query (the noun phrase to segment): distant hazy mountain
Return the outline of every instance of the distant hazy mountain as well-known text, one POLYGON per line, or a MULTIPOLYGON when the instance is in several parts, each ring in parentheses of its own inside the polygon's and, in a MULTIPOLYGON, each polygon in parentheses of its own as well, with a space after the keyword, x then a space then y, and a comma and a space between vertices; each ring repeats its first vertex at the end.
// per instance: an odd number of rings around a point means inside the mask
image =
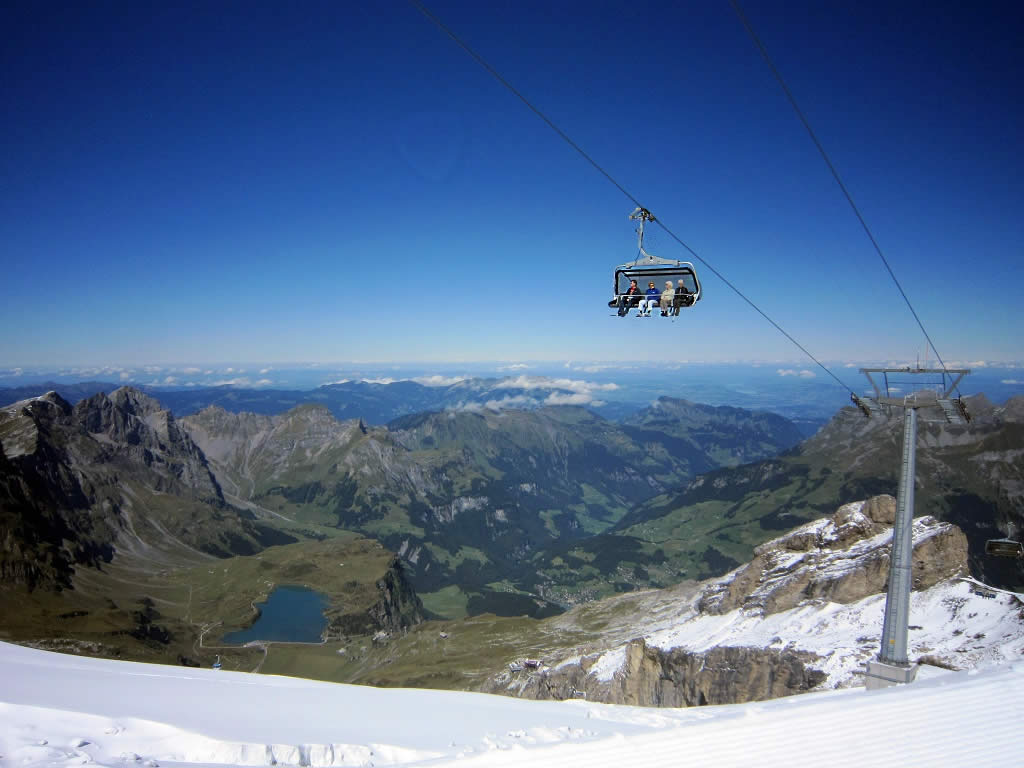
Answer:
POLYGON ((108 394, 122 386, 109 382, 93 381, 77 383, 57 383, 48 381, 39 384, 27 385, 16 387, 0 388, 0 406, 6 405, 41 396, 49 392, 59 392, 62 399, 73 405, 80 401, 100 392, 108 394))
POLYGON ((624 424, 632 434, 639 435, 651 431, 675 437, 697 447, 718 466, 736 466, 768 456, 774 456, 798 444, 804 437, 800 430, 792 421, 772 413, 751 411, 727 406, 716 407, 668 397, 661 397, 654 404, 625 419, 624 424))
MULTIPOLYGON (((552 404, 584 403, 591 410, 615 421, 639 410, 642 405, 622 402, 606 402, 582 397, 566 383, 550 379, 519 377, 514 379, 468 379, 441 386, 427 386, 408 379, 390 382, 346 381, 307 390, 249 389, 231 386, 199 387, 185 389, 144 386, 136 387, 157 399, 177 417, 194 414, 214 404, 231 413, 281 414, 301 404, 322 404, 338 419, 361 419, 369 425, 383 425, 400 416, 428 411, 477 409, 534 408, 552 404)), ((36 397, 48 391, 58 391, 73 404, 98 392, 110 393, 120 385, 101 381, 70 385, 44 384, 5 389, 0 387, 0 404, 36 397)))

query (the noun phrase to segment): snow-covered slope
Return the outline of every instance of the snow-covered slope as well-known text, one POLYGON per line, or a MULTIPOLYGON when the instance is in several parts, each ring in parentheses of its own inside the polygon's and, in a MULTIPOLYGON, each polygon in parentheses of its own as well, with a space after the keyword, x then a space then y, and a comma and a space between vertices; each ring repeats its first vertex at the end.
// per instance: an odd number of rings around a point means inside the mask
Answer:
MULTIPOLYGON (((549 667, 539 673, 501 672, 490 689, 531 698, 567 698, 582 690, 590 701, 672 707, 708 703, 720 704, 762 700, 812 690, 825 690, 863 685, 865 663, 878 654, 885 604, 895 498, 880 496, 842 506, 833 516, 806 524, 758 547, 751 562, 719 578, 690 587, 625 595, 551 619, 552 627, 571 631, 586 610, 589 624, 604 622, 603 650, 583 649, 571 655, 546 658, 549 667)), ((913 520, 913 584, 909 620, 908 654, 910 661, 951 670, 966 670, 1021 659, 1024 651, 1024 595, 993 590, 967 578, 967 540, 957 527, 926 516, 913 520)))
POLYGON ((0 643, 0 766, 7 768, 62 768, 73 765, 218 766, 266 765, 359 766, 461 766, 473 768, 528 765, 532 768, 693 766, 783 768, 803 765, 858 766, 1010 766, 1019 760, 1019 727, 1024 710, 1024 661, 968 672, 935 672, 909 686, 869 692, 859 689, 807 694, 763 703, 683 709, 648 709, 582 702, 538 702, 481 694, 359 687, 261 675, 182 668, 68 656, 0 643))
MULTIPOLYGON (((665 650, 680 649, 699 652, 719 647, 785 648, 813 653, 823 661, 810 665, 829 674, 821 688, 833 688, 864 684, 861 675, 866 661, 878 653, 886 596, 882 593, 848 605, 834 603, 805 605, 768 616, 753 615, 739 608, 722 615, 693 614, 674 625, 651 632, 645 639, 647 646, 665 650)), ((955 580, 912 594, 908 655, 913 660, 927 663, 930 659, 956 669, 973 669, 1015 660, 1024 660, 1024 608, 1018 595, 996 592, 993 597, 985 597, 979 587, 966 580, 955 580)), ((621 667, 627 647, 623 646, 603 655, 591 672, 609 677, 621 667)))

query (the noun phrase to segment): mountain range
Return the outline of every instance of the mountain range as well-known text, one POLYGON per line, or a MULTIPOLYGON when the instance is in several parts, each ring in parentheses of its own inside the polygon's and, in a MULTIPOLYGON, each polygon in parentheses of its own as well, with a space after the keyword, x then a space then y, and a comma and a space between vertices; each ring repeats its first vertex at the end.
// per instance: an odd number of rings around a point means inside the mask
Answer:
MULTIPOLYGON (((657 397, 634 396, 634 400, 604 400, 601 395, 620 389, 613 383, 596 384, 561 378, 519 375, 501 378, 460 378, 454 381, 434 381, 427 376, 428 384, 410 380, 347 380, 308 389, 248 388, 231 385, 182 387, 139 385, 135 388, 159 400, 161 404, 179 418, 215 405, 229 412, 277 415, 303 404, 323 404, 338 420, 359 419, 369 425, 384 425, 399 417, 417 413, 447 410, 478 410, 529 409, 553 405, 580 405, 611 421, 625 421, 650 405, 657 397)), ((56 391, 73 404, 98 392, 109 393, 123 385, 109 382, 93 381, 69 383, 46 382, 0 389, 0 403, 12 403, 56 391)), ((783 408, 772 411, 784 415, 798 430, 801 437, 809 436, 827 419, 819 417, 788 413, 797 409, 783 408)), ((767 409, 748 407, 739 411, 767 413, 767 409)), ((741 393, 727 393, 742 399, 741 393)))
MULTIPOLYGON (((183 424, 210 459, 213 470, 234 501, 262 514, 355 531, 375 538, 403 557, 427 606, 464 602, 457 611, 544 614, 565 605, 565 594, 549 601, 537 595, 534 556, 557 541, 579 541, 608 529, 647 497, 679 486, 704 471, 753 456, 774 455, 799 440, 799 431, 783 418, 662 398, 625 424, 614 424, 580 407, 565 406, 518 409, 460 409, 399 417, 383 428, 371 428, 361 421, 338 422, 324 407, 304 405, 280 415, 233 414, 214 406, 183 419, 183 424)), ((603 584, 600 592, 614 592, 614 584, 603 584)))
MULTIPOLYGON (((844 408, 814 436, 781 455, 740 466, 713 470, 666 494, 655 496, 633 509, 608 532, 611 542, 597 539, 581 544, 576 556, 586 557, 609 551, 649 551, 656 546, 688 577, 705 578, 747 560, 753 547, 772 536, 821 516, 848 499, 893 492, 898 486, 904 426, 901 418, 865 417, 857 408, 844 408)), ((918 426, 915 511, 957 524, 967 534, 971 573, 991 583, 1009 588, 1024 584, 1022 562, 989 557, 985 553, 986 540, 1004 537, 1012 525, 1018 532, 1024 523, 1024 397, 1015 397, 998 407, 981 395, 967 399, 972 421, 964 426, 923 420, 918 426)), ((623 557, 617 567, 630 566, 632 560, 623 557)))
MULTIPOLYGON (((278 414, 234 413, 213 405, 181 419, 138 389, 122 388, 71 404, 55 393, 0 408, 0 592, 6 637, 46 634, 111 643, 106 652, 198 655, 205 635, 244 624, 251 605, 279 583, 305 583, 329 592, 338 626, 385 627, 377 617, 396 616, 393 598, 414 589, 423 607, 398 612, 453 618, 485 614, 543 617, 611 594, 711 578, 747 561, 756 546, 853 498, 894 490, 901 436, 898 422, 864 418, 856 409, 844 409, 813 438, 798 444, 799 430, 780 416, 664 398, 616 423, 572 405, 514 408, 459 404, 445 410, 403 415, 380 427, 359 419, 338 420, 323 404, 304 404, 278 414), (343 577, 337 563, 365 562, 365 579, 343 577), (368 560, 367 540, 383 554, 368 560)), ((918 510, 957 523, 967 535, 971 573, 1005 585, 1020 583, 1019 564, 984 557, 984 539, 1001 535, 1007 521, 1019 521, 1023 399, 1012 399, 1000 407, 976 397, 968 406, 976 418, 969 426, 921 425, 918 510)))

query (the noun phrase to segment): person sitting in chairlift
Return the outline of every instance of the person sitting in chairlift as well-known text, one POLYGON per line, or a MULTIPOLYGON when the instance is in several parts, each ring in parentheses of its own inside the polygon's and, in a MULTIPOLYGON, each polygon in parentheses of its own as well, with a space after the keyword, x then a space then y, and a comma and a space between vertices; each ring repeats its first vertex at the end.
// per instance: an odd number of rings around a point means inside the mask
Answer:
POLYGON ((665 288, 662 292, 660 298, 661 316, 665 317, 669 315, 673 305, 673 301, 674 291, 672 281, 668 280, 665 285, 665 288))
POLYGON ((673 312, 674 316, 678 316, 681 308, 685 306, 689 306, 688 301, 688 297, 691 296, 690 291, 686 287, 683 279, 679 279, 675 292, 673 302, 673 312))
POLYGON ((618 297, 618 315, 623 316, 627 314, 632 307, 637 306, 641 300, 641 296, 636 279, 630 280, 630 286, 627 292, 618 297))
POLYGON ((637 317, 646 316, 650 316, 651 311, 654 307, 659 305, 660 301, 661 295, 655 286, 655 282, 651 281, 648 288, 644 299, 640 301, 638 311, 637 317))

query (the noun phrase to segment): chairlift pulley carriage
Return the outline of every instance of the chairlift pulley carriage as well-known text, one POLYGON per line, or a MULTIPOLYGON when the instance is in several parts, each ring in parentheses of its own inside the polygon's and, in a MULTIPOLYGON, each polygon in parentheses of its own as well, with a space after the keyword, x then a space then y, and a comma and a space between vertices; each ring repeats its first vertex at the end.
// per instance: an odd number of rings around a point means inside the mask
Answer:
POLYGON ((694 265, 690 262, 661 258, 647 252, 644 248, 644 226, 649 221, 655 221, 654 216, 645 208, 637 207, 628 218, 638 221, 638 255, 634 261, 615 267, 613 279, 613 298, 609 303, 609 307, 617 307, 619 316, 624 316, 644 298, 644 287, 653 281, 658 290, 664 282, 671 281, 676 290, 674 295, 672 315, 678 315, 680 309, 691 307, 701 298, 701 287, 694 265), (629 295, 631 281, 637 281, 639 294, 629 295), (684 287, 684 291, 677 291, 681 280, 684 287))

